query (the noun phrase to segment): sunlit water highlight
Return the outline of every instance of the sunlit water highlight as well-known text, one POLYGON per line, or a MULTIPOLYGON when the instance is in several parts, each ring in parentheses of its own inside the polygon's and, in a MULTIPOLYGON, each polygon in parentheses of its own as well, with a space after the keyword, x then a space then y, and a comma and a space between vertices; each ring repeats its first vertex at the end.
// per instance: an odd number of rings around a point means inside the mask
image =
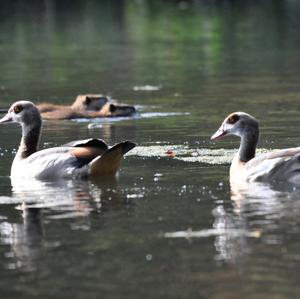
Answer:
POLYGON ((87 122, 89 123, 88 128, 94 128, 101 127, 103 123, 112 122, 118 122, 126 120, 137 120, 147 118, 165 117, 178 116, 183 116, 190 115, 190 113, 188 112, 146 112, 142 113, 138 113, 134 116, 126 117, 106 117, 90 119, 82 118, 72 120, 75 122, 81 123, 85 123, 87 122))

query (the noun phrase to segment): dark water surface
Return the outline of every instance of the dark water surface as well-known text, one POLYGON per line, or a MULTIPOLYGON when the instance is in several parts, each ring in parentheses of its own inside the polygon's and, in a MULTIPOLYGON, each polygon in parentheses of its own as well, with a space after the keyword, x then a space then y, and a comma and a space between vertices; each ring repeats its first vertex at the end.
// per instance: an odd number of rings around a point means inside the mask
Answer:
POLYGON ((24 98, 39 102, 71 103, 78 93, 105 93, 130 104, 139 105, 140 116, 132 119, 113 120, 45 122, 41 147, 55 146, 75 139, 101 137, 111 144, 128 138, 139 145, 125 160, 117 180, 81 181, 65 181, 52 183, 26 182, 12 186, 9 176, 11 163, 20 138, 20 128, 15 125, 0 126, 0 298, 265 298, 300 298, 300 197, 298 191, 290 192, 277 191, 265 185, 250 185, 243 191, 231 190, 228 181, 229 162, 238 142, 234 137, 218 143, 210 142, 209 138, 229 112, 238 110, 252 113, 261 121, 260 147, 266 149, 299 146, 300 52, 300 4, 296 1, 205 1, 46 1, 0 1, 0 108, 9 106, 15 99, 24 98), (175 157, 168 157, 167 150, 175 152, 175 157), (148 84, 158 90, 144 90, 148 84))

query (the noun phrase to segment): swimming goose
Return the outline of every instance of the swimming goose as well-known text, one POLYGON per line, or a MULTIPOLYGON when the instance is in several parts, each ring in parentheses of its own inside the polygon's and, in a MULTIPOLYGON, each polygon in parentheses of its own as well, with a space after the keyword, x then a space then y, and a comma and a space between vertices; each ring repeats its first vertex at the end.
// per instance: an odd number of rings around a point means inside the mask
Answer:
POLYGON ((108 97, 98 94, 86 94, 84 95, 78 95, 75 101, 71 106, 57 105, 49 103, 42 103, 37 106, 40 112, 43 119, 51 120, 66 119, 91 118, 108 117, 118 117, 131 116, 135 114, 136 110, 134 106, 126 105, 118 102, 108 97))
POLYGON ((0 121, 2 123, 16 122, 20 124, 22 128, 22 134, 21 143, 12 164, 11 171, 11 177, 37 178, 43 180, 62 178, 85 177, 91 176, 92 177, 104 175, 115 175, 118 170, 124 154, 136 146, 135 144, 129 141, 122 142, 110 148, 109 149, 105 142, 99 139, 92 139, 75 141, 60 147, 49 148, 37 151, 42 124, 42 120, 38 109, 32 102, 26 101, 18 101, 12 105, 8 112, 0 121))
POLYGON ((259 128, 258 121, 252 116, 243 112, 235 112, 227 116, 218 130, 211 138, 212 140, 219 139, 227 135, 235 135, 240 137, 241 141, 239 149, 232 162, 230 169, 230 182, 247 181, 259 181, 270 182, 279 181, 295 183, 300 183, 300 147, 278 150, 254 157, 259 136, 259 128))

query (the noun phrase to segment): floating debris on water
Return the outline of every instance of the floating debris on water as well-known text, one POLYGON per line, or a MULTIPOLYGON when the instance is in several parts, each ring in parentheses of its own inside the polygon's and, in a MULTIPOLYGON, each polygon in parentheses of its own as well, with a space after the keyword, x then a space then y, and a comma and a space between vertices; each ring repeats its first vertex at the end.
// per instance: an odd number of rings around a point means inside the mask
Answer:
POLYGON ((173 151, 169 149, 169 150, 166 151, 166 154, 170 157, 175 157, 176 154, 173 152, 175 151, 173 151))
POLYGON ((160 107, 161 106, 153 105, 146 105, 136 104, 138 105, 134 105, 137 111, 143 111, 153 109, 151 110, 155 109, 159 109, 160 107))
POLYGON ((144 118, 161 117, 176 116, 189 115, 191 114, 188 112, 145 112, 140 114, 140 118, 144 118))
MULTIPOLYGON (((215 149, 203 148, 199 149, 195 148, 191 148, 187 145, 151 145, 147 146, 138 146, 129 152, 126 156, 138 156, 148 158, 155 157, 159 158, 166 157, 170 157, 174 159, 186 162, 195 163, 195 162, 209 164, 230 164, 232 159, 234 155, 237 151, 237 149, 215 149)), ((259 149, 257 154, 263 153, 269 151, 266 149, 259 149)))
POLYGON ((156 86, 152 85, 146 85, 142 86, 134 86, 133 89, 135 91, 157 91, 161 89, 163 87, 160 85, 156 86))
POLYGON ((204 229, 206 230, 195 231, 191 230, 172 232, 165 233, 164 236, 166 238, 199 238, 217 236, 223 235, 227 235, 231 237, 236 237, 243 236, 255 238, 260 238, 262 234, 262 232, 258 230, 254 231, 249 231, 241 229, 204 229))
POLYGON ((169 157, 186 162, 197 162, 211 164, 226 164, 230 163, 233 156, 236 150, 219 149, 194 149, 187 146, 179 145, 151 145, 149 146, 138 146, 126 155, 128 156, 153 157, 169 157), (197 155, 194 153, 197 152, 197 155))
POLYGON ((91 123, 89 124, 88 125, 88 129, 95 129, 102 128, 103 125, 99 123, 91 123))
POLYGON ((134 199, 143 198, 144 196, 144 194, 138 194, 134 193, 136 194, 128 194, 127 193, 126 198, 130 199, 134 199))

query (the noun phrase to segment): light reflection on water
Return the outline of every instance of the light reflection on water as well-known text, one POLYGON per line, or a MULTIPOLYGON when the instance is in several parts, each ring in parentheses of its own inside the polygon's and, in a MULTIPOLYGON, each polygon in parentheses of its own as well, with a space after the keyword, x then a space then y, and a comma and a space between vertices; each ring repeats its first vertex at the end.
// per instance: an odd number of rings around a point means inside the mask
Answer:
POLYGON ((27 271, 31 271, 36 269, 35 262, 38 258, 39 254, 43 247, 48 248, 58 247, 61 241, 47 242, 44 227, 44 223, 55 220, 60 221, 64 219, 77 219, 71 226, 71 230, 81 230, 85 231, 91 229, 91 225, 89 217, 90 213, 101 213, 106 209, 106 205, 110 203, 114 205, 126 205, 130 202, 126 195, 122 194, 116 178, 107 178, 100 181, 69 181, 43 182, 36 180, 12 180, 12 197, 0 196, 0 205, 15 205, 15 209, 22 214, 22 222, 15 223, 7 221, 5 215, 0 223, 0 240, 3 245, 10 245, 10 249, 5 256, 10 259, 6 267, 10 269, 23 268, 27 271))
MULTIPOLYGON (((268 256, 270 247, 274 248, 277 259, 297 259, 297 252, 287 250, 289 245, 285 243, 283 233, 289 230, 288 235, 298 233, 296 228, 300 207, 297 193, 281 192, 262 184, 248 185, 249 189, 238 189, 232 186, 231 197, 227 198, 228 187, 218 182, 215 186, 211 185, 207 166, 202 173, 199 167, 189 167, 190 163, 186 163, 186 171, 191 174, 206 175, 201 184, 197 185, 198 178, 178 181, 180 177, 170 162, 167 168, 163 157, 148 157, 143 163, 134 165, 144 171, 138 172, 143 176, 131 177, 135 172, 126 162, 119 179, 105 182, 75 181, 63 181, 55 183, 26 182, 14 183, 11 197, 1 197, 2 207, 13 203, 17 213, 22 214, 22 220, 12 221, 3 217, 0 224, 1 244, 7 247, 5 251, 5 268, 12 270, 37 271, 42 259, 46 259, 45 252, 52 256, 56 250, 61 251, 76 236, 71 233, 71 239, 65 235, 65 240, 57 236, 61 225, 67 225, 70 231, 84 232, 92 238, 96 238, 99 219, 108 223, 102 223, 101 234, 106 240, 94 240, 96 248, 90 249, 93 256, 87 256, 79 249, 80 254, 84 255, 86 260, 92 261, 94 257, 103 254, 109 258, 115 255, 113 248, 121 246, 123 239, 126 248, 136 245, 137 239, 141 243, 137 248, 136 254, 144 253, 145 260, 152 265, 147 273, 152 277, 163 257, 168 251, 172 252, 172 259, 189 261, 194 260, 194 270, 190 272, 178 265, 179 269, 198 283, 209 283, 210 279, 205 276, 204 261, 211 258, 210 266, 217 265, 214 281, 230 284, 228 280, 232 276, 236 265, 249 283, 255 283, 260 281, 250 275, 268 275, 261 267, 268 266, 270 272, 274 272, 272 277, 265 277, 269 283, 280 282, 283 286, 287 283, 282 276, 285 264, 269 265, 269 258, 255 260, 263 254, 268 256), (171 242, 166 241, 164 234, 172 231, 176 234, 183 229, 187 229, 184 243, 175 240, 171 242), (231 265, 230 270, 222 279, 217 275, 223 275, 219 268, 225 264, 231 265), (202 258, 193 255, 202 248, 206 248, 207 244, 213 244, 213 249, 201 252, 202 258), (147 170, 149 163, 155 166, 152 171, 147 170), (126 217, 122 212, 129 207, 129 213, 126 217), (203 244, 195 239, 208 239, 203 244), (284 245, 286 249, 280 253, 278 249, 284 245), (128 228, 120 230, 119 224, 128 228), (186 218, 186 214, 190 215, 190 222, 186 218)), ((135 276, 132 268, 127 275, 135 276)), ((133 156, 128 158, 131 162, 137 159, 133 156)), ((144 263, 139 258, 136 262, 140 265, 144 263)), ((112 266, 115 270, 119 267, 113 263, 112 266)), ((182 166, 183 161, 174 162, 182 166)), ((121 254, 122 258, 126 260, 126 255, 121 254)), ((74 242, 79 246, 79 240, 74 242)))

